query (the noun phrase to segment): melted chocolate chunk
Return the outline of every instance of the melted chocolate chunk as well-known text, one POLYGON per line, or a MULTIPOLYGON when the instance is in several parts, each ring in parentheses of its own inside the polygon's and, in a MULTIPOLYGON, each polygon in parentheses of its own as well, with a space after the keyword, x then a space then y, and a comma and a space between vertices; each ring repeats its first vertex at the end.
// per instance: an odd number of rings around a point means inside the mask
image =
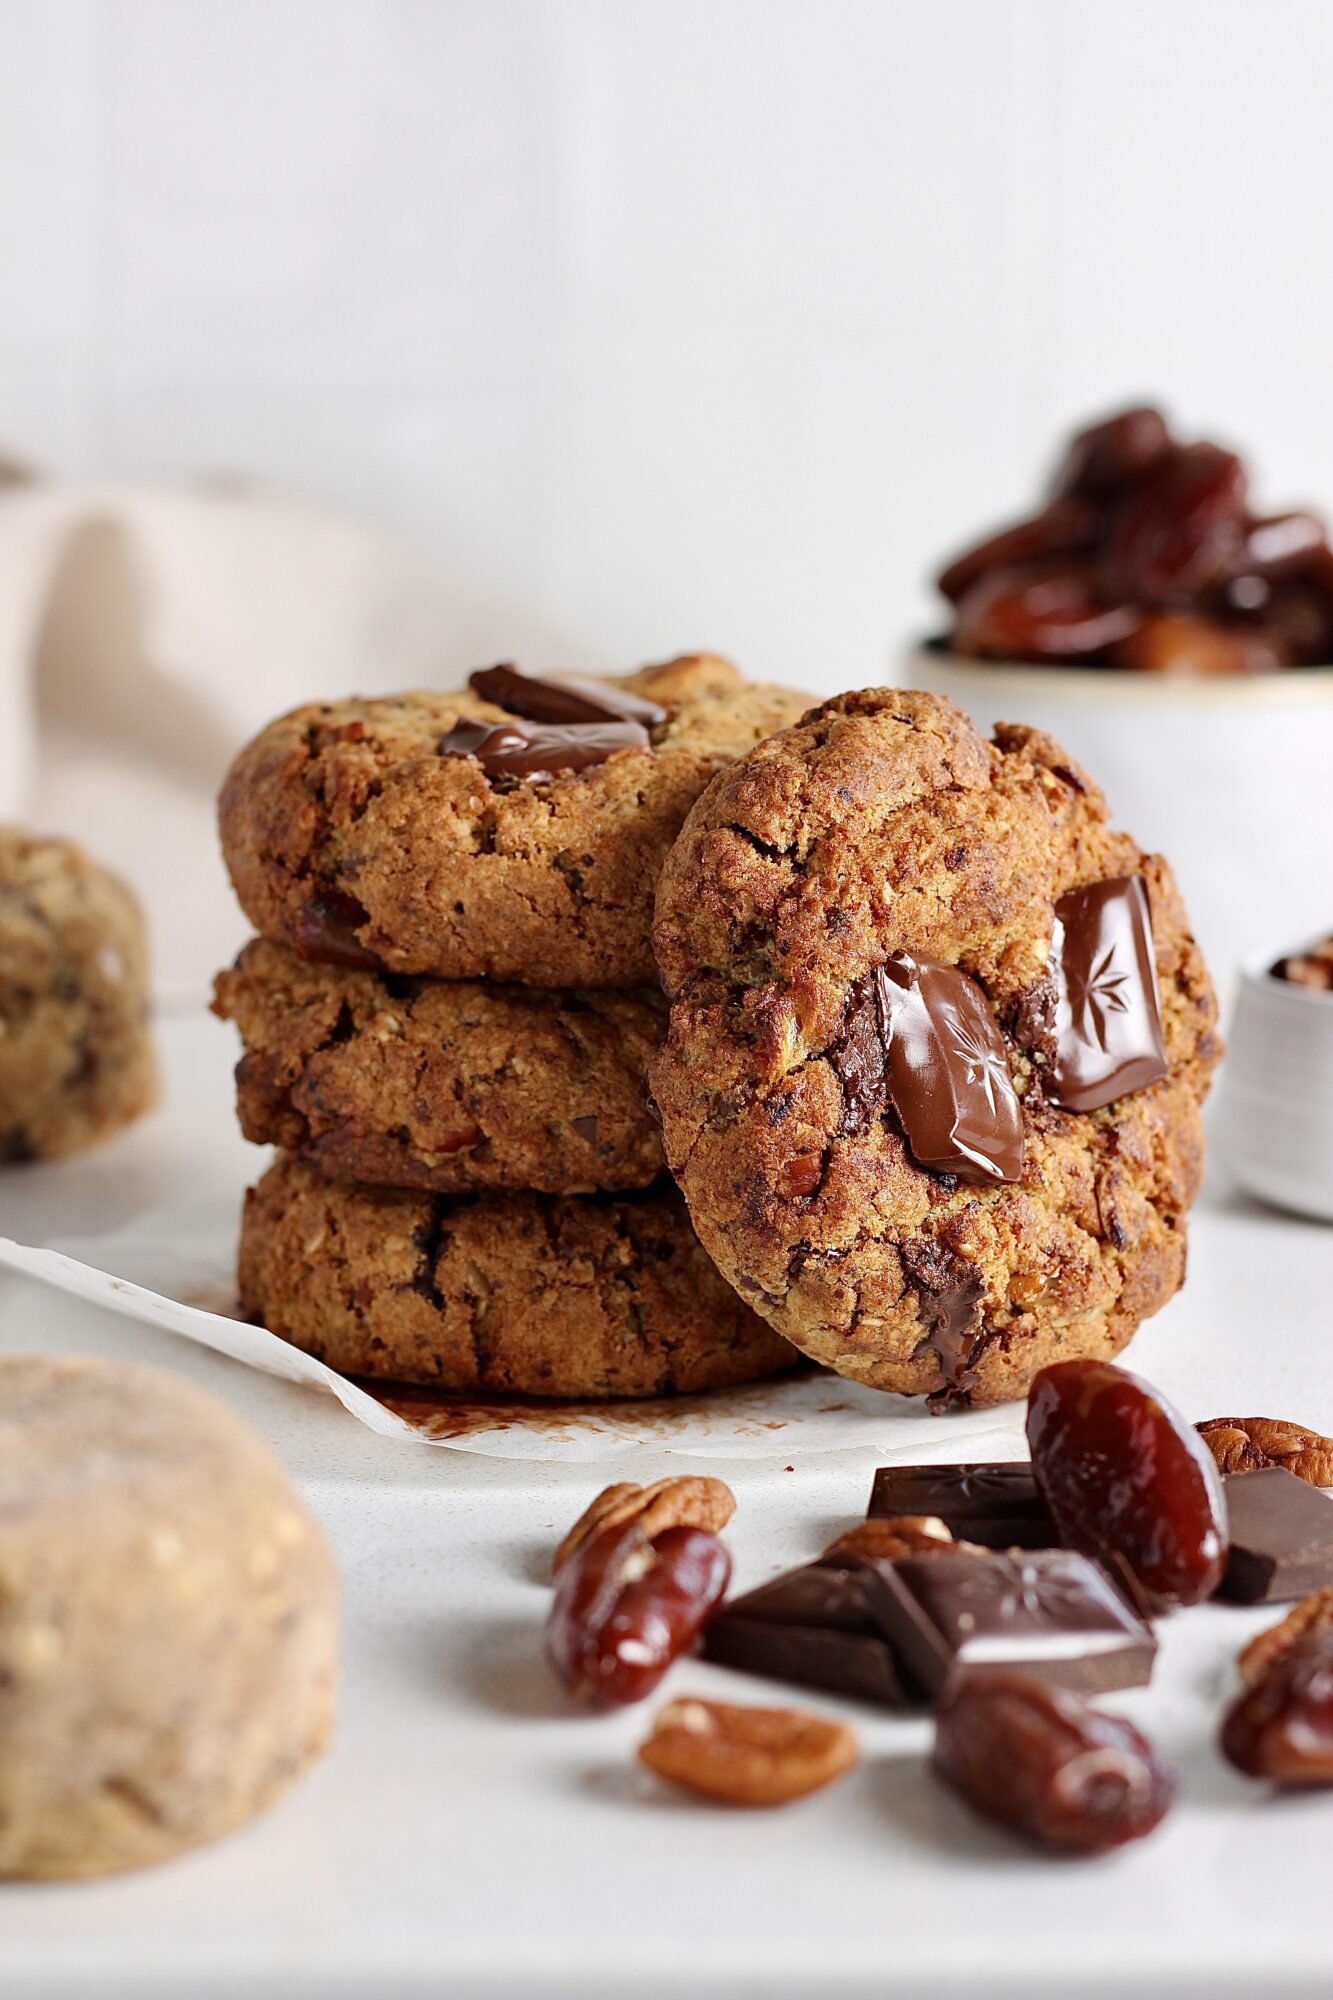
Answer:
POLYGON ((906 1516, 934 1516, 943 1521, 957 1539, 997 1550, 1053 1547, 1059 1541, 1028 1462, 1013 1462, 883 1466, 875 1472, 867 1518, 873 1519, 906 1516))
POLYGON ((642 725, 631 720, 553 725, 492 724, 463 718, 440 739, 436 749, 440 755, 475 757, 491 779, 524 779, 536 783, 551 782, 556 776, 601 764, 617 752, 628 749, 647 751, 650 747, 648 733, 642 725))
POLYGON ((383 961, 360 941, 357 932, 370 922, 369 914, 358 900, 347 892, 331 887, 322 887, 311 893, 302 906, 296 942, 297 955, 308 961, 328 963, 360 969, 383 970, 383 961))
POLYGON ((1143 877, 1136 875, 1103 881, 1068 893, 1057 901, 1052 966, 1057 986, 1052 1052, 1047 1071, 1047 1088, 1055 1101, 1070 1112, 1091 1112, 1164 1077, 1168 1072, 1157 988, 1148 897, 1143 877))
POLYGON ((944 1245, 933 1243, 905 1244, 900 1255, 917 1295, 919 1314, 928 1331, 913 1353, 913 1360, 933 1349, 951 1390, 959 1393, 969 1388, 985 1335, 979 1308, 986 1286, 980 1267, 944 1245))
POLYGON ((594 1114, 574 1116, 571 1121, 572 1130, 588 1144, 596 1147, 599 1137, 599 1128, 598 1117, 594 1114))
POLYGON ((890 1101, 918 1166, 968 1182, 1012 1182, 1022 1178, 1023 1121, 1009 1071, 1006 1045, 979 985, 959 969, 899 952, 852 985, 841 1033, 827 1055, 843 1087, 842 1134, 864 1132, 890 1101))
POLYGON ((872 1565, 876 1584, 868 1602, 905 1675, 935 1696, 952 1673, 998 1668, 1090 1694, 1149 1682, 1157 1648, 1151 1629, 1120 1597, 1093 1561, 1075 1552, 1055 1549, 1016 1554, 948 1552, 872 1565))
POLYGON ((966 1182, 1017 1182, 1023 1171, 1023 1128, 1021 1111, 1010 1076, 1006 1046, 981 987, 960 969, 900 952, 892 955, 875 975, 889 1094, 916 1162, 932 1172, 951 1173, 966 1182))
POLYGON ((554 681, 525 674, 511 665, 500 665, 471 674, 468 685, 483 698, 517 716, 549 724, 589 724, 630 720, 650 729, 666 721, 668 712, 660 705, 610 685, 573 678, 554 681))

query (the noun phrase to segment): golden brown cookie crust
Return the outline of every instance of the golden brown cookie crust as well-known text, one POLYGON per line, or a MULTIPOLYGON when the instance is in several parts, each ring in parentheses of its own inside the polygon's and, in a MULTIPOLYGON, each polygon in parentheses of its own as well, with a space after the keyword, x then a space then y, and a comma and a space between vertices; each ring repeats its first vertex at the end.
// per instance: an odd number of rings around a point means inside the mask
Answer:
POLYGON ((0 824, 0 1163, 56 1157, 93 1146, 152 1107, 157 1098, 157 1073, 148 1026, 147 949, 143 914, 130 888, 69 841, 40 837, 16 826, 0 824))
POLYGON ((648 1060, 665 1033, 666 1007, 659 991, 559 992, 478 982, 448 982, 305 963, 285 946, 255 939, 216 981, 214 1011, 237 1025, 246 1045, 237 1073, 238 1112, 247 1139, 293 1152, 330 1179, 451 1193, 501 1187, 563 1193, 646 1186, 665 1169, 659 1130, 648 1108, 645 1079, 648 1060))
POLYGON ((238 1264, 242 1309, 280 1335, 344 1373, 438 1387, 559 1398, 621 1398, 697 1391, 758 1380, 793 1363, 792 1350, 724 1284, 693 1237, 682 1200, 668 1181, 637 1194, 564 1196, 512 1192, 459 1198, 337 1186, 282 1155, 246 1199, 238 1264))
POLYGON ((650 667, 607 684, 648 698, 669 710, 649 752, 630 750, 546 784, 489 779, 475 757, 438 754, 439 742, 460 717, 505 722, 505 712, 469 690, 309 705, 275 722, 240 753, 223 786, 219 814, 224 853, 241 906, 261 935, 299 947, 313 897, 350 897, 357 939, 392 970, 457 979, 486 977, 542 986, 644 986, 656 981, 650 938, 654 886, 662 861, 692 802, 717 770, 802 713, 808 698, 785 689, 746 682, 728 662, 701 654, 650 667))
POLYGON ((1201 1104, 1219 1051, 1214 994, 1167 864, 1110 827, 1102 794, 1054 742, 1028 729, 1002 724, 988 745, 950 702, 927 694, 880 689, 846 695, 819 708, 718 777, 694 808, 664 868, 657 901, 656 947, 672 1009, 668 1041, 649 1069, 669 1158, 703 1243, 724 1274, 783 1334, 820 1362, 877 1387, 983 1405, 1023 1394, 1035 1370, 1059 1356, 1114 1354, 1184 1277, 1185 1217, 1202 1177, 1201 1104), (959 965, 982 984, 1006 1037, 1025 1130, 1026 1166, 1020 1185, 959 1185, 915 1166, 890 1111, 856 1134, 844 1131, 844 1090, 831 1060, 855 981, 897 949, 959 965), (1091 1115, 1072 1115, 1049 1100, 1021 1022, 1049 962, 1055 899, 1072 888, 1140 871, 1148 883, 1169 1075, 1091 1115), (946 1366, 941 1316, 963 1312, 969 1325, 964 1363, 946 1366))

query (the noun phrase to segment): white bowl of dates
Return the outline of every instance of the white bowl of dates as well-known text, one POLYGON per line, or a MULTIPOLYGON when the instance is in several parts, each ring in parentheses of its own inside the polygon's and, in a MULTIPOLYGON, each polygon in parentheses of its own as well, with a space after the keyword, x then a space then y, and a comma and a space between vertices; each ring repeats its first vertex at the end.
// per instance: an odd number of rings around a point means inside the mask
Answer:
POLYGON ((1283 1208, 1333 1223, 1333 937, 1326 937, 1297 952, 1249 966, 1242 973, 1229 1035, 1229 1053, 1221 1081, 1214 1133, 1218 1148, 1238 1181, 1250 1193, 1283 1208))
POLYGON ((1250 904, 1260 904, 1265 928, 1300 933, 1333 846, 1333 556, 1322 521, 1305 511, 1260 517, 1249 510, 1244 469, 1238 456, 1211 443, 1180 444, 1154 409, 1124 411, 1073 439, 1038 514, 977 544, 947 565, 938 578, 954 619, 947 635, 912 649, 903 679, 954 698, 981 725, 1021 719, 1055 736, 1104 786, 1116 819, 1146 845, 1169 853, 1199 935, 1219 972, 1234 971, 1253 946, 1250 904))

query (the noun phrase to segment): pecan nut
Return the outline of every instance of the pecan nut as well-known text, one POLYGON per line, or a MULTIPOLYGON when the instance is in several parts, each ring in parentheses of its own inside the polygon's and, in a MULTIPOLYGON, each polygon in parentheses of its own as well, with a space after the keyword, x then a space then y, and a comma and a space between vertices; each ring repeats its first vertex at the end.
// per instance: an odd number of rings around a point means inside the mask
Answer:
POLYGON ((943 1520, 933 1516, 899 1516, 867 1519, 841 1534, 826 1548, 825 1555, 852 1554, 875 1560, 893 1561, 905 1556, 955 1550, 959 1547, 943 1520))
POLYGON ((847 1726, 800 1710, 756 1708, 683 1697, 666 1705, 654 1718, 653 1732, 639 1748, 639 1759, 659 1776, 690 1791, 724 1803, 747 1806, 776 1806, 807 1795, 843 1776, 859 1759, 859 1743, 847 1726))
POLYGON ((1227 1418, 1211 1419, 1196 1426, 1223 1473, 1237 1473, 1280 1466, 1307 1483, 1320 1487, 1333 1487, 1333 1440, 1308 1428, 1289 1421, 1269 1418, 1227 1418))
POLYGON ((1324 1586, 1300 1600, 1282 1620, 1258 1633, 1241 1651, 1237 1661, 1240 1678, 1247 1688, 1254 1686, 1289 1648, 1308 1632, 1333 1626, 1333 1586, 1324 1586))
POLYGON ((670 1527, 692 1527, 716 1534, 731 1520, 737 1506, 733 1492, 722 1480, 706 1476, 680 1476, 660 1480, 646 1487, 635 1483, 615 1483, 602 1491, 573 1525, 556 1550, 552 1564, 552 1577, 558 1576, 569 1559, 605 1528, 637 1522, 649 1542, 670 1527))

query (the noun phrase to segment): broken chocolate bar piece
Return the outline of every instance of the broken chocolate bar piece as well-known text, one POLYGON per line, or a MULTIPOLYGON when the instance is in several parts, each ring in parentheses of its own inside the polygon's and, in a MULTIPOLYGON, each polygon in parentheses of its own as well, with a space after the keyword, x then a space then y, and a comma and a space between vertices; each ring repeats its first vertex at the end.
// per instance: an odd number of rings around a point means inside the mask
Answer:
POLYGON ((934 1696, 954 1673, 995 1667, 1088 1694, 1149 1682, 1157 1646, 1150 1627, 1126 1604, 1097 1566, 1081 1554, 1059 1549, 1012 1555, 947 1553, 876 1565, 868 1604, 897 1660, 901 1676, 934 1696))
POLYGON ((702 1655, 710 1661, 767 1678, 778 1679, 896 1707, 906 1706, 909 1700, 891 1650, 867 1607, 867 1592, 874 1582, 873 1568, 858 1558, 823 1559, 785 1574, 724 1606, 704 1629, 702 1655))
POLYGON ((1299 1597, 1333 1582, 1333 1498, 1278 1466, 1229 1476, 1224 1481, 1228 1510, 1230 1543, 1226 1569, 1216 1595, 1240 1603, 1279 1602, 1299 1597))
POLYGON ((884 1466, 876 1470, 868 1513, 870 1519, 910 1515, 938 1516, 957 1539, 993 1549, 1053 1547, 1059 1539, 1039 1494, 1029 1465, 1022 1461, 993 1463, 884 1466))

